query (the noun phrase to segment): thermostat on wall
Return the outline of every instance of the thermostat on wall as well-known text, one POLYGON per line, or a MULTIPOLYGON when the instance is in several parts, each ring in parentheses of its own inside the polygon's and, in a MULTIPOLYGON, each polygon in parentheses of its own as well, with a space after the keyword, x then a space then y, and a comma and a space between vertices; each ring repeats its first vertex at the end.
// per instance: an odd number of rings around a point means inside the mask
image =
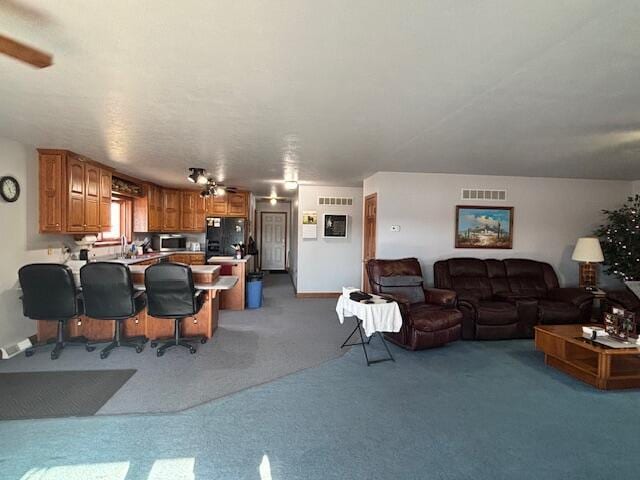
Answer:
POLYGON ((400 230, 400 226, 398 225, 392 225, 391 227, 391 231, 394 232, 399 232, 400 230))

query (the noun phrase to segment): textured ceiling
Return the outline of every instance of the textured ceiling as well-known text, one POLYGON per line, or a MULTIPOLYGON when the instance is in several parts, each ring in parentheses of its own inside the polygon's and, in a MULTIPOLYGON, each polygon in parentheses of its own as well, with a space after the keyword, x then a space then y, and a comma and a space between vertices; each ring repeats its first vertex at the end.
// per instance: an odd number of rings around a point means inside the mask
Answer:
POLYGON ((637 0, 378 1, 374 0, 191 1, 159 0, 0 0, 0 31, 55 54, 53 67, 39 71, 0 55, 0 135, 36 146, 69 148, 133 174, 169 185, 185 185, 184 172, 188 166, 204 166, 221 180, 268 195, 273 187, 285 195, 281 182, 286 175, 307 183, 353 185, 377 170, 631 179, 640 176, 640 4, 637 0))

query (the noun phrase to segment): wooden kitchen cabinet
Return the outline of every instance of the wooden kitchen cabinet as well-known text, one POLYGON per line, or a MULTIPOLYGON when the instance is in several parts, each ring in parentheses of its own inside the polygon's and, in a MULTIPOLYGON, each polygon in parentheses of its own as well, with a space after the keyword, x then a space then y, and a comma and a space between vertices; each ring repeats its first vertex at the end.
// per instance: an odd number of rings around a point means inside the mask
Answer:
POLYGON ((228 196, 227 213, 229 216, 248 217, 248 195, 244 192, 238 192, 236 193, 228 193, 227 196, 228 196))
POLYGON ((179 190, 166 189, 162 189, 163 219, 162 230, 168 232, 176 232, 181 230, 181 196, 179 190))
POLYGON ((63 154, 59 153, 41 153, 39 160, 39 229, 40 233, 61 233, 63 230, 62 207, 63 201, 63 178, 65 169, 63 165, 65 158, 63 154))
POLYGON ((143 196, 134 199, 133 214, 133 223, 135 232, 158 232, 162 231, 163 217, 162 192, 161 188, 156 185, 148 183, 144 185, 145 192, 143 196))
POLYGON ((227 213, 227 195, 221 195, 219 196, 212 196, 207 199, 207 204, 206 209, 208 215, 219 216, 225 216, 227 213))
POLYGON ((196 228, 196 199, 199 198, 199 193, 192 191, 181 191, 182 199, 181 231, 194 231, 196 228))
POLYGON ((39 183, 39 227, 41 232, 70 233, 74 234, 97 233, 110 229, 111 221, 110 203, 111 199, 111 181, 112 171, 86 158, 69 151, 63 150, 39 149, 39 166, 40 170, 39 183))

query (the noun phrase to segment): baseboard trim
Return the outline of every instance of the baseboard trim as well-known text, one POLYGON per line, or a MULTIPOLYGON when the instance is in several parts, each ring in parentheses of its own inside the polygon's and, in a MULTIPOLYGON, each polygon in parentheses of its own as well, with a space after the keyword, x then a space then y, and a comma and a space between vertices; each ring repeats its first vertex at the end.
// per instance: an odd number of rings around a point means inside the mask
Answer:
POLYGON ((301 299, 308 298, 338 298, 341 294, 341 292, 296 292, 296 297, 301 299))

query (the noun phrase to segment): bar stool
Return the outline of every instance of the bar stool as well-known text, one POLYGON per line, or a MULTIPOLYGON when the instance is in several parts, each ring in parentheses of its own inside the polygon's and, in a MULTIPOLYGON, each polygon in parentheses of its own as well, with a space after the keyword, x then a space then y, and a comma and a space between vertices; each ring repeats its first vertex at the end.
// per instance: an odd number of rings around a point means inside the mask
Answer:
POLYGON ((115 327, 113 339, 100 353, 100 358, 104 359, 108 357, 112 350, 118 347, 127 347, 134 348, 137 354, 143 351, 144 345, 147 341, 146 337, 133 337, 126 339, 122 339, 121 334, 122 323, 126 320, 139 314, 145 307, 146 301, 144 291, 134 291, 131 274, 128 267, 119 263, 107 262, 94 262, 87 264, 81 268, 80 273, 86 315, 94 319, 115 321, 115 327))
MULTIPOLYGON (((185 337, 180 337, 180 322, 186 318, 195 316, 201 309, 204 303, 204 292, 195 289, 191 269, 186 265, 174 263, 161 263, 148 267, 145 272, 145 284, 148 302, 148 314, 154 317, 174 320, 174 338, 162 344, 157 350, 157 357, 163 356, 166 350, 175 346, 179 346, 187 348, 191 354, 196 353, 196 348, 190 343, 195 342, 206 343, 207 338, 203 336, 185 337)), ((158 345, 158 341, 153 341, 150 346, 154 348, 158 345)))
POLYGON ((58 358, 64 348, 68 346, 85 346, 88 351, 92 351, 96 348, 87 344, 87 339, 83 336, 64 339, 64 331, 66 324, 70 321, 78 318, 83 312, 82 302, 71 270, 67 265, 47 263, 37 263, 23 266, 18 273, 19 281, 22 291, 22 297, 23 313, 25 317, 35 320, 57 321, 57 332, 56 337, 28 348, 25 352, 26 357, 32 356, 38 348, 54 344, 50 359, 54 360, 58 358))

